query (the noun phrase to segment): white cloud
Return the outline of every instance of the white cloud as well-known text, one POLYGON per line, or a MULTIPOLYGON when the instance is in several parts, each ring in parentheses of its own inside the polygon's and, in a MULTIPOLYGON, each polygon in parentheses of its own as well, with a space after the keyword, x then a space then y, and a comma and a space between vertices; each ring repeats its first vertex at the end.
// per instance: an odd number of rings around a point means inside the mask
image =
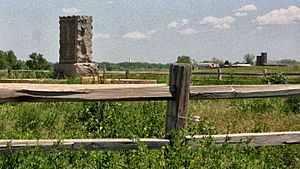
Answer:
POLYGON ((233 23, 235 22, 235 18, 234 18, 230 16, 226 16, 222 18, 218 18, 213 16, 208 16, 204 18, 203 19, 200 23, 200 24, 204 25, 202 24, 207 24, 213 26, 215 28, 222 29, 226 29, 230 28, 233 23))
POLYGON ((178 22, 174 21, 172 22, 166 26, 168 27, 166 28, 172 29, 170 28, 175 28, 180 24, 178 22))
POLYGON ((189 28, 179 31, 181 34, 197 34, 198 32, 199 31, 189 28))
POLYGON ((147 32, 147 35, 151 36, 152 35, 158 32, 156 31, 158 30, 153 29, 155 30, 151 30, 147 32))
POLYGON ((81 10, 75 7, 70 7, 72 8, 63 8, 62 10, 63 14, 68 16, 72 15, 76 15, 79 14, 80 11, 81 10))
POLYGON ((257 17, 253 22, 259 25, 276 25, 289 24, 298 21, 300 21, 300 8, 296 6, 290 6, 286 9, 282 9, 284 8, 278 9, 272 10, 272 11, 264 15, 260 16, 257 17))
POLYGON ((247 12, 236 12, 235 11, 234 16, 239 17, 246 16, 247 14, 247 12))
POLYGON ((257 25, 256 30, 259 31, 263 30, 263 27, 262 26, 258 26, 257 25))
POLYGON ((149 38, 148 37, 146 34, 136 31, 132 32, 130 32, 123 35, 123 38, 128 39, 135 39, 136 40, 149 38))
POLYGON ((101 39, 108 39, 112 37, 110 36, 112 35, 108 34, 99 33, 95 35, 94 38, 96 39, 100 38, 101 39))
POLYGON ((115 2, 111 1, 108 1, 105 3, 109 4, 113 4, 115 2))
POLYGON ((182 19, 181 22, 181 26, 184 26, 188 24, 189 20, 187 19, 182 19))
POLYGON ((168 24, 167 27, 169 29, 182 27, 187 25, 189 21, 189 20, 184 18, 184 20, 183 18, 180 22, 174 21, 168 24))
POLYGON ((194 34, 198 33, 198 31, 194 29, 188 27, 189 23, 189 20, 185 18, 182 18, 184 19, 180 19, 182 20, 178 22, 176 21, 171 22, 168 26, 167 24, 167 28, 171 29, 175 29, 175 31, 180 33, 183 34, 189 35, 190 34, 194 34))
POLYGON ((245 5, 240 8, 234 11, 243 12, 256 11, 257 9, 257 7, 253 4, 247 4, 249 5, 245 5))

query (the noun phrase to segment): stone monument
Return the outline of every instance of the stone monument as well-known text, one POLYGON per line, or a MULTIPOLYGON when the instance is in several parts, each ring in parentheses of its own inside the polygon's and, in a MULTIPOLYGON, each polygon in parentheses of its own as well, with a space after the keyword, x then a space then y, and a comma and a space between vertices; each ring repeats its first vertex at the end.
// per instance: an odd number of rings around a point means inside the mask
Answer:
POLYGON ((59 39, 60 47, 59 52, 60 56, 59 59, 59 63, 54 65, 54 72, 57 77, 77 75, 84 76, 94 76, 98 73, 97 64, 92 63, 92 28, 93 30, 92 23, 92 16, 68 16, 64 17, 60 17, 60 41, 59 39))

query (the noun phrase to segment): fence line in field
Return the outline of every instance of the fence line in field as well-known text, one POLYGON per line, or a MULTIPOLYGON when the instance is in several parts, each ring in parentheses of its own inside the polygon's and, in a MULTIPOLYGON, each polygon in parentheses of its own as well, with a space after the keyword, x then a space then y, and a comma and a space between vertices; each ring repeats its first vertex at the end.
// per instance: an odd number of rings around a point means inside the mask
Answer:
MULTIPOLYGON (((225 72, 219 71, 223 69, 216 69, 215 68, 216 72, 201 72, 193 71, 192 74, 195 75, 217 75, 219 74, 224 75, 228 75, 247 76, 268 76, 276 74, 277 73, 267 73, 266 69, 264 69, 262 73, 252 73, 240 72, 242 73, 236 72, 225 72)), ((169 75, 169 72, 167 72, 161 71, 163 72, 157 71, 131 71, 127 70, 127 71, 105 71, 105 74, 112 75, 125 75, 126 73, 127 72, 131 75, 169 75)), ((281 73, 282 75, 291 76, 300 76, 300 73, 296 72, 292 73, 281 73)), ((103 75, 103 72, 102 73, 103 75)))
MULTIPOLYGON (((243 73, 235 72, 222 72, 222 69, 216 69, 216 72, 199 72, 195 71, 191 73, 194 75, 216 75, 216 79, 221 80, 223 75, 230 76, 256 76, 265 77, 274 75, 277 73, 268 73, 266 68, 261 72, 263 73, 251 73, 241 72, 243 73)), ((128 76, 131 75, 170 75, 169 72, 150 71, 128 71, 130 70, 122 71, 108 71, 104 70, 102 73, 103 76, 110 75, 125 75, 126 78, 130 77, 128 76)), ((300 76, 300 73, 296 72, 292 72, 294 73, 281 73, 282 75, 287 76, 300 76)))
POLYGON ((34 72, 39 73, 48 73, 51 71, 47 70, 13 70, 8 69, 4 70, 0 70, 0 73, 4 74, 9 73, 30 73, 34 72))
MULTIPOLYGON (((88 150, 98 150, 135 149, 142 143, 147 145, 151 148, 157 149, 170 144, 172 138, 175 137, 171 132, 172 130, 186 128, 188 121, 188 104, 190 99, 221 99, 244 98, 254 98, 277 97, 300 96, 300 85, 249 85, 197 86, 190 86, 191 76, 192 73, 190 65, 180 64, 173 64, 170 68, 170 76, 169 85, 149 84, 129 84, 125 85, 119 84, 70 85, 62 84, 0 84, 0 102, 46 102, 83 101, 132 101, 155 100, 167 100, 166 131, 165 138, 161 139, 153 139, 143 138, 138 140, 130 139, 90 139, 42 140, 0 140, 0 152, 3 153, 13 150, 18 150, 25 149, 26 146, 34 146, 38 145, 47 150, 54 145, 61 147, 65 147, 76 150, 80 147, 86 148, 88 150)), ((243 134, 223 135, 185 137, 192 145, 196 147, 200 140, 210 137, 214 140, 216 145, 227 142, 231 145, 238 145, 247 143, 248 146, 259 146, 291 144, 298 144, 300 141, 300 132, 278 132, 274 133, 261 133, 243 134)))
MULTIPOLYGON (((275 74, 277 73, 268 73, 267 69, 263 69, 262 73, 256 73, 236 72, 222 72, 223 69, 218 68, 220 69, 216 69, 215 68, 216 72, 203 72, 193 71, 192 74, 195 75, 216 75, 217 79, 222 80, 222 75, 233 76, 259 76, 263 77, 270 76, 275 74)), ((131 71, 127 69, 128 70, 122 71, 107 71, 106 69, 104 70, 99 70, 99 74, 104 75, 102 76, 109 75, 124 75, 127 79, 129 76, 130 75, 170 75, 170 73, 169 72, 161 71, 131 71)), ((0 74, 9 73, 7 74, 14 73, 28 73, 32 72, 37 73, 48 73, 51 71, 47 70, 12 70, 8 69, 6 70, 0 70, 0 74)), ((291 73, 281 73, 282 75, 289 76, 300 76, 300 73, 298 72, 293 72, 291 73)))

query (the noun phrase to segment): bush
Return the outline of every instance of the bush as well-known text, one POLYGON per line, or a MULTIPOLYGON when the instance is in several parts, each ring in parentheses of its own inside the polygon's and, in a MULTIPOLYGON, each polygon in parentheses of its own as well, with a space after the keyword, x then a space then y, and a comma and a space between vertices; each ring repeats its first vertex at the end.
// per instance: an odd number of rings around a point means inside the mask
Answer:
POLYGON ((285 102, 285 109, 287 112, 300 113, 300 97, 289 97, 285 102))
POLYGON ((270 84, 286 84, 287 82, 287 77, 283 75, 280 73, 276 73, 270 76, 265 79, 265 83, 270 84))

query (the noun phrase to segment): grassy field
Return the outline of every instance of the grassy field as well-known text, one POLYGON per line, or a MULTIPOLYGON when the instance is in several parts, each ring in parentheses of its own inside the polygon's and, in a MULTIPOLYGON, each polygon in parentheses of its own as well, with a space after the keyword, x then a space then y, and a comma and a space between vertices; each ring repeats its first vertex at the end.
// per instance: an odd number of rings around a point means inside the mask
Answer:
MULTIPOLYGON (((251 132, 300 131, 300 97, 287 98, 244 99, 218 100, 209 100, 189 101, 189 116, 198 115, 201 119, 199 123, 190 122, 187 130, 177 132, 177 137, 173 140, 173 146, 164 147, 160 150, 150 150, 144 145, 137 150, 123 151, 100 151, 88 152, 84 150, 75 152, 68 150, 60 151, 54 147, 51 151, 44 152, 37 148, 29 149, 24 152, 10 153, 6 155, 0 155, 0 168, 121 168, 248 168, 300 168, 300 145, 292 145, 272 147, 229 147, 226 143, 221 147, 213 147, 210 139, 202 142, 201 146, 195 149, 183 139, 185 135, 202 134, 218 134, 251 132)), ((166 101, 148 101, 144 102, 96 102, 54 103, 6 103, 0 105, 0 139, 42 139, 93 138, 164 138, 165 129, 166 101)), ((167 77, 161 78, 161 82, 167 83, 167 77)), ((73 79, 72 83, 81 82, 77 79, 73 79)), ((233 84, 239 83, 235 80, 231 80, 233 84)), ((214 84, 217 82, 206 82, 206 84, 214 84)), ((194 84, 199 83, 194 80, 194 84)))
MULTIPOLYGON (((245 76, 227 75, 223 75, 222 77, 222 81, 218 80, 217 79, 217 75, 196 75, 196 74, 192 76, 192 85, 209 85, 213 84, 217 85, 238 84, 265 84, 268 82, 263 77, 255 76, 245 76)), ((228 68, 224 68, 223 67, 222 72, 227 73, 262 73, 264 69, 265 69, 269 70, 266 72, 271 73, 299 73, 300 71, 300 66, 290 66, 286 67, 278 66, 273 66, 269 67, 265 66, 261 66, 259 67, 250 67, 228 68)), ((168 75, 129 75, 129 78, 134 79, 156 79, 158 83, 167 83, 168 79, 168 75)), ((298 76, 288 76, 287 79, 287 83, 294 84, 299 84, 300 82, 300 77, 298 76)), ((192 72, 217 72, 217 69, 200 69, 199 70, 195 70, 192 72)), ((108 78, 122 79, 125 78, 125 75, 107 75, 107 79, 108 78)), ((169 70, 165 70, 166 73, 169 70)))
MULTIPOLYGON (((129 168, 215 168, 297 168, 300 164, 300 146, 296 145, 273 147, 262 147, 258 148, 242 147, 231 148, 225 145, 219 148, 212 147, 210 140, 204 141, 198 149, 194 149, 184 141, 184 135, 191 134, 205 134, 251 132, 280 131, 299 130, 299 110, 294 110, 289 99, 250 99, 246 100, 216 100, 190 101, 190 115, 200 115, 202 120, 198 123, 190 123, 188 131, 179 131, 173 147, 165 147, 161 150, 149 150, 143 145, 139 150, 123 151, 106 151, 88 152, 84 151, 72 152, 68 150, 61 152, 55 149, 48 152, 43 152, 38 148, 16 153, 0 156, 0 167, 5 168, 129 168), (260 108, 263 104, 267 108, 260 108)), ((67 103, 34 103, 2 104, 0 114, 1 139, 29 139, 54 138, 58 139, 71 138, 139 138, 143 137, 158 138, 164 137, 166 102, 160 101, 149 101, 147 102, 121 102, 67 103)))
MULTIPOLYGON (((267 82, 262 77, 254 76, 245 76, 227 75, 223 75, 222 81, 217 80, 217 75, 193 75, 192 78, 193 85, 207 85, 214 84, 218 85, 235 84, 266 84, 267 82)), ((300 73, 300 65, 294 66, 268 66, 250 67, 228 68, 222 68, 222 72, 231 73, 237 72, 238 73, 262 73, 264 69, 268 69, 268 73, 300 73)), ((53 78, 53 72, 46 73, 36 72, 26 72, 22 73, 12 73, 9 75, 4 73, 0 74, 0 79, 8 79, 6 78, 15 79, 26 79, 53 78)), ((168 75, 129 75, 129 79, 148 79, 150 80, 155 79, 159 83, 167 83, 168 79, 168 75)), ((294 76, 287 77, 287 82, 291 84, 300 84, 300 77, 294 76)), ((73 77, 71 78, 67 78, 67 81, 59 83, 84 83, 80 77, 73 77)), ((106 78, 111 79, 125 79, 125 70, 123 75, 107 75, 106 78)), ((192 72, 217 72, 217 69, 200 69, 199 70, 195 70, 192 72)), ((163 71, 168 72, 168 70, 163 70, 159 69, 151 71, 163 71)), ((53 80, 53 83, 57 83, 57 81, 53 80)), ((134 71, 136 70, 131 70, 134 71)))

